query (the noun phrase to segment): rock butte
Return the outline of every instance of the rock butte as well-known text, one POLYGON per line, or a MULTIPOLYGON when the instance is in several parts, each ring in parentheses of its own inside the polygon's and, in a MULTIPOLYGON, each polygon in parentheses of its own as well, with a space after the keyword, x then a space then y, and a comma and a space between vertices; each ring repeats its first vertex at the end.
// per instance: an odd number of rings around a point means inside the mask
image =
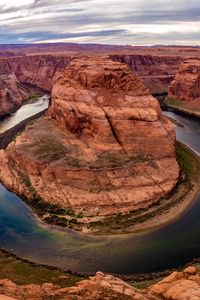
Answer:
POLYGON ((180 65, 179 71, 173 82, 170 84, 169 88, 169 92, 168 96, 173 99, 189 102, 190 105, 199 107, 200 105, 200 59, 188 59, 180 65))
POLYGON ((32 299, 41 300, 51 299, 66 300, 106 300, 113 299, 120 300, 118 299, 129 300, 159 300, 163 299, 174 300, 200 300, 200 278, 195 267, 189 267, 182 272, 175 272, 168 276, 168 277, 147 289, 139 290, 116 277, 98 272, 93 276, 86 280, 81 281, 74 286, 70 287, 61 288, 51 283, 46 283, 42 285, 31 284, 24 286, 17 285, 8 279, 0 280, 0 300, 15 300, 19 299, 28 300, 32 299))
POLYGON ((179 170, 175 157, 174 145, 175 137, 171 124, 162 114, 157 100, 151 96, 138 77, 131 72, 126 65, 112 61, 107 58, 87 58, 73 60, 54 86, 52 92, 52 97, 47 116, 40 119, 30 126, 8 146, 7 150, 2 150, 0 154, 1 169, 0 174, 1 181, 10 189, 20 195, 24 195, 31 200, 38 196, 50 203, 58 204, 65 208, 71 208, 76 214, 81 212, 86 216, 103 215, 108 215, 130 211, 149 206, 171 191, 177 181, 179 170))
POLYGON ((15 109, 19 106, 28 95, 28 91, 23 87, 17 79, 14 73, 9 66, 6 60, 0 58, 0 117, 4 116, 6 113, 15 109))

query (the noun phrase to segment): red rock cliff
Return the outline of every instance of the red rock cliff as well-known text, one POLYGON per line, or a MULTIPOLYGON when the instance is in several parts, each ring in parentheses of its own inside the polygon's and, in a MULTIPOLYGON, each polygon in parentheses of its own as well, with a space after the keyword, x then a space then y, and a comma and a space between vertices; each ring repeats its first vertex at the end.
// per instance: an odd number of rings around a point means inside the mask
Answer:
POLYGON ((68 64, 71 59, 70 57, 62 55, 24 55, 24 56, 8 58, 8 62, 10 67, 16 75, 19 81, 24 83, 28 83, 39 87, 47 91, 51 91, 53 83, 60 75, 68 64))
POLYGON ((28 91, 22 87, 22 86, 17 79, 14 73, 10 68, 6 60, 4 59, 0 59, 0 117, 5 115, 7 113, 17 108, 23 101, 27 96, 28 95, 28 91))
POLYGON ((110 215, 115 213, 126 212, 147 206, 157 201, 174 187, 178 178, 179 170, 175 157, 174 145, 175 135, 170 123, 163 117, 157 100, 151 96, 139 79, 124 65, 105 58, 86 58, 74 60, 53 87, 52 98, 48 113, 49 117, 42 118, 27 128, 5 151, 1 151, 0 162, 3 167, 0 171, 0 178, 7 186, 19 194, 25 194, 28 198, 33 200, 36 194, 43 198, 47 202, 59 204, 63 207, 70 208, 76 213, 81 212, 85 215, 110 215))
POLYGON ((178 67, 183 60, 183 58, 177 56, 155 55, 149 55, 112 55, 111 57, 114 61, 118 61, 127 64, 131 70, 141 78, 143 82, 149 89, 152 94, 161 93, 165 93, 168 91, 168 87, 171 82, 175 77, 178 71, 178 67))
POLYGON ((190 102, 190 104, 192 104, 200 106, 200 60, 198 59, 189 59, 182 63, 179 69, 179 71, 175 79, 171 84, 169 88, 169 97, 178 100, 190 102))

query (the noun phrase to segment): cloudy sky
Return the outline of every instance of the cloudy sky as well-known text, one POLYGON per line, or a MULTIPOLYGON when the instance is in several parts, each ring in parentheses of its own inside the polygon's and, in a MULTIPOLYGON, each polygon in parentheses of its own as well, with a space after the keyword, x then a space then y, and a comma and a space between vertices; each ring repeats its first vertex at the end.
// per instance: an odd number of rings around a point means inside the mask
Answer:
POLYGON ((67 42, 90 43, 118 44, 125 45, 127 44, 134 45, 170 44, 187 45, 200 45, 200 0, 99 0, 0 0, 0 43, 28 43, 51 42, 67 42))

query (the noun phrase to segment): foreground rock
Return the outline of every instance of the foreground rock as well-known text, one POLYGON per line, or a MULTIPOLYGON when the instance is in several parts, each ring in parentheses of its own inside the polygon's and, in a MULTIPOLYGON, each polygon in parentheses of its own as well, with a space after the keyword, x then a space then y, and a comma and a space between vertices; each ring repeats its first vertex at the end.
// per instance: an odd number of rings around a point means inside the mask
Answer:
POLYGON ((162 299, 185 300, 199 300, 200 298, 200 276, 198 275, 195 267, 188 267, 182 272, 175 272, 166 278, 149 289, 149 292, 154 295, 162 299))
POLYGON ((66 300, 90 300, 117 299, 130 300, 128 299, 142 300, 159 299, 152 296, 147 296, 145 292, 141 292, 118 278, 98 272, 96 275, 87 280, 82 281, 75 286, 68 288, 60 288, 50 283, 46 283, 42 285, 33 285, 19 286, 8 280, 0 280, 0 292, 5 298, 1 299, 9 300, 13 299, 9 297, 14 297, 14 299, 26 300, 34 299, 35 300, 45 300, 49 299, 66 300))
POLYGON ((190 105, 196 107, 194 106, 200 107, 200 60, 198 59, 189 59, 182 63, 179 69, 179 71, 175 79, 171 84, 169 88, 169 98, 186 102, 190 105))
POLYGON ((91 277, 87 280, 81 281, 74 286, 62 288, 51 283, 47 283, 40 285, 30 284, 32 285, 21 286, 17 285, 9 280, 0 280, 0 299, 11 300, 11 299, 30 300, 28 299, 41 300, 53 299, 62 300, 108 300, 113 299, 120 300, 118 299, 127 300, 159 300, 163 299, 174 300, 200 300, 200 278, 195 267, 190 267, 181 272, 175 272, 160 282, 152 286, 147 289, 139 290, 130 285, 118 278, 110 275, 106 275, 98 271, 95 276, 91 277))
POLYGON ((14 73, 10 68, 6 60, 4 59, 0 59, 0 117, 1 117, 10 112, 17 109, 23 101, 28 96, 28 92, 19 82, 16 77, 14 73))
POLYGON ((24 195, 29 199, 34 201, 38 198, 43 198, 46 202, 57 204, 72 211, 76 214, 82 214, 87 216, 102 215, 110 215, 118 213, 124 213, 151 205, 170 192, 176 183, 179 173, 179 169, 175 157, 174 145, 175 135, 170 123, 162 114, 157 100, 150 96, 148 91, 137 77, 126 66, 105 58, 93 59, 77 59, 72 62, 63 75, 53 87, 52 98, 47 117, 42 118, 27 128, 5 151, 1 151, 0 156, 1 169, 0 174, 1 181, 10 189, 20 195, 24 195))

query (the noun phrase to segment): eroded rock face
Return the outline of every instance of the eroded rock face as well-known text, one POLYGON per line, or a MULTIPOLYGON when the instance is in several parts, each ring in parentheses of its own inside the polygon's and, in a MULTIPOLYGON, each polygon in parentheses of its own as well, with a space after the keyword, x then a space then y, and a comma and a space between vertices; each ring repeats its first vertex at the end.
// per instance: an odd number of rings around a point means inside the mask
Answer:
POLYGON ((192 104, 196 104, 200 105, 200 60, 198 59, 189 59, 182 63, 179 69, 179 71, 177 75, 174 80, 169 87, 169 97, 178 100, 190 102, 192 104))
POLYGON ((6 60, 4 59, 0 59, 0 117, 4 116, 7 113, 17 108, 23 101, 28 95, 28 91, 24 88, 22 86, 17 79, 14 73, 10 68, 6 60))
POLYGON ((162 299, 185 300, 196 300, 200 299, 200 277, 197 273, 197 271, 195 267, 188 267, 182 272, 175 272, 160 282, 151 287, 149 290, 150 293, 162 299))
POLYGON ((134 210, 145 207, 157 201, 171 191, 177 181, 179 170, 175 157, 174 145, 175 135, 170 122, 165 119, 161 112, 157 100, 150 96, 148 91, 137 77, 124 65, 105 58, 91 59, 75 59, 53 87, 52 98, 48 113, 48 117, 42 118, 27 128, 5 151, 1 151, 0 160, 2 167, 0 171, 0 177, 3 183, 18 194, 23 194, 30 199, 34 199, 37 194, 47 202, 58 204, 63 207, 72 209, 76 213, 81 212, 85 215, 109 215, 134 210))
POLYGON ((111 57, 114 61, 118 61, 127 64, 131 70, 141 78, 143 82, 149 89, 152 94, 167 93, 169 85, 174 78, 178 71, 179 64, 183 62, 183 58, 178 56, 154 55, 125 55, 112 55, 111 57))
POLYGON ((20 82, 27 83, 36 86, 43 89, 47 91, 51 91, 53 83, 55 82, 69 63, 71 59, 69 56, 59 55, 26 55, 18 57, 12 57, 8 58, 8 62, 10 67, 16 75, 20 82))

